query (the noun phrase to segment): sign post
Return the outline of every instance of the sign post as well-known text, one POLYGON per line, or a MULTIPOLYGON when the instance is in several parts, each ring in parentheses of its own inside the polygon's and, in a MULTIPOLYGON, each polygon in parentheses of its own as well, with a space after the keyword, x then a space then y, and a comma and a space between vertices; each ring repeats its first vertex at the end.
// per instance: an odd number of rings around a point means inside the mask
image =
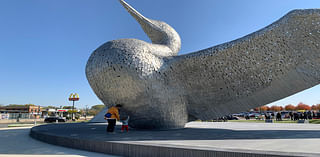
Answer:
POLYGON ((73 101, 72 112, 72 118, 71 116, 72 121, 75 121, 74 116, 74 103, 75 101, 79 101, 79 95, 76 93, 71 93, 69 97, 69 101, 73 101))

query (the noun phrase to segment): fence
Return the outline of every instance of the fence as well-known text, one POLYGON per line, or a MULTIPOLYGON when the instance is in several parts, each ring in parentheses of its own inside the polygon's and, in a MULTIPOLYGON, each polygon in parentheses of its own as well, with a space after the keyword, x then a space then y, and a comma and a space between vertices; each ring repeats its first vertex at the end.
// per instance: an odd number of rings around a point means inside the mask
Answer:
POLYGON ((0 112, 0 120, 5 119, 9 119, 9 114, 1 114, 0 112))
POLYGON ((36 118, 37 119, 43 116, 37 114, 23 113, 0 113, 0 120, 5 119, 19 119, 17 118, 22 119, 35 119, 35 117, 36 116, 38 116, 38 118, 36 118))

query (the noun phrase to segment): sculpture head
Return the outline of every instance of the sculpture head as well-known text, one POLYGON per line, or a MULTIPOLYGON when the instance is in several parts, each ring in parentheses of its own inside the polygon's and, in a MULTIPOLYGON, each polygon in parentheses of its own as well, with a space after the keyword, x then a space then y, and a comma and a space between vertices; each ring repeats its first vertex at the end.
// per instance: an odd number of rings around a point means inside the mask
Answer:
POLYGON ((161 21, 153 20, 145 17, 133 8, 123 0, 119 0, 120 2, 124 7, 135 19, 141 26, 152 42, 154 44, 158 44, 167 46, 171 49, 172 53, 172 55, 177 55, 180 50, 181 46, 181 41, 180 37, 176 31, 170 26, 166 23, 161 21))

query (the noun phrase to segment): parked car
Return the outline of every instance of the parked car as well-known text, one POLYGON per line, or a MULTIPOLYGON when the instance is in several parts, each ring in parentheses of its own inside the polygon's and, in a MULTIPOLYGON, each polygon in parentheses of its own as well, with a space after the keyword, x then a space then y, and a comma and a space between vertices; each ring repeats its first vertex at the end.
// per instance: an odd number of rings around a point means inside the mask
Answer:
POLYGON ((232 116, 237 117, 245 117, 245 113, 239 113, 235 114, 232 114, 232 116))
POLYGON ((234 115, 229 115, 225 117, 228 119, 226 120, 239 120, 239 117, 233 116, 234 115))
POLYGON ((47 118, 46 117, 44 121, 45 123, 58 122, 56 121, 61 122, 66 122, 66 120, 64 118, 60 117, 48 117, 47 118))

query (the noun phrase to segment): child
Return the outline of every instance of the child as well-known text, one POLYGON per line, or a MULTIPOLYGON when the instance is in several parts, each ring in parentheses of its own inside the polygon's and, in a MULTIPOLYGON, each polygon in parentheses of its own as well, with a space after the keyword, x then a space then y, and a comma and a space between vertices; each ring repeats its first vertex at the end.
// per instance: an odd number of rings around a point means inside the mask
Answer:
POLYGON ((122 124, 121 132, 123 132, 125 128, 128 133, 128 126, 129 116, 126 117, 123 117, 125 118, 121 120, 122 124))

